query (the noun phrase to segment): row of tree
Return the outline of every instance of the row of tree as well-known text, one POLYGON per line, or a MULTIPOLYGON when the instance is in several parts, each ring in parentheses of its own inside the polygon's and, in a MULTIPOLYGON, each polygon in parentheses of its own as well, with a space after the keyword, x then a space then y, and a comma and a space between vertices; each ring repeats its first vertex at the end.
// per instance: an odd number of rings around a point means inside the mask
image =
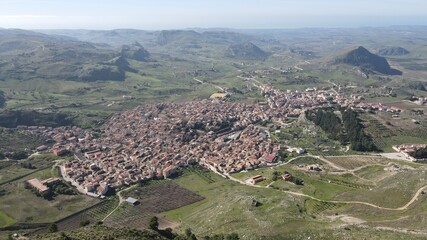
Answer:
POLYGON ((347 133, 348 140, 351 144, 352 149, 358 151, 378 151, 378 149, 373 142, 371 137, 364 132, 364 126, 362 125, 357 113, 351 109, 345 109, 342 113, 343 124, 347 133))
POLYGON ((411 154, 414 158, 420 159, 427 158, 427 148, 420 148, 422 149, 418 149, 411 154))
POLYGON ((317 109, 315 110, 307 110, 306 115, 307 119, 313 122, 317 125, 323 130, 327 133, 329 138, 339 141, 343 144, 350 143, 353 150, 360 151, 377 151, 378 149, 373 142, 371 137, 364 132, 364 126, 362 125, 357 113, 351 109, 341 109, 342 117, 342 121, 331 109, 317 109))
POLYGON ((308 110, 306 113, 306 118, 314 123, 327 133, 329 138, 343 142, 345 141, 343 132, 341 119, 331 110, 328 110, 318 109, 316 110, 308 110))

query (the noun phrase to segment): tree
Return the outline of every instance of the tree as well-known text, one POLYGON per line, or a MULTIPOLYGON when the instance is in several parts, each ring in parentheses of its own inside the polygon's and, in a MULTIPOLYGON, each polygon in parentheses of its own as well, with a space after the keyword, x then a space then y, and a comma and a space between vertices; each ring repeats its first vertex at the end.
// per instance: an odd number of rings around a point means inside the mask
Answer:
POLYGON ((412 153, 412 156, 415 158, 423 159, 421 158, 427 158, 427 148, 421 148, 416 150, 412 153))
POLYGON ((84 220, 80 222, 80 227, 82 227, 86 226, 90 224, 90 221, 88 220, 84 220))
POLYGON ((190 228, 186 228, 188 229, 185 229, 185 234, 187 238, 190 238, 192 234, 192 230, 190 228))
POLYGON ((158 230, 159 223, 158 222, 158 218, 155 216, 154 216, 150 219, 149 224, 149 228, 153 230, 158 230))
POLYGON ((233 233, 229 234, 226 238, 226 240, 239 240, 240 239, 237 233, 233 233))
POLYGON ((60 235, 61 238, 59 239, 64 240, 68 240, 72 239, 63 232, 61 232, 60 235))
POLYGON ((48 231, 49 233, 53 233, 58 231, 57 225, 53 223, 54 224, 50 224, 48 227, 48 231))
POLYGON ((273 171, 272 176, 272 181, 274 181, 278 180, 281 174, 281 173, 277 171, 273 171))

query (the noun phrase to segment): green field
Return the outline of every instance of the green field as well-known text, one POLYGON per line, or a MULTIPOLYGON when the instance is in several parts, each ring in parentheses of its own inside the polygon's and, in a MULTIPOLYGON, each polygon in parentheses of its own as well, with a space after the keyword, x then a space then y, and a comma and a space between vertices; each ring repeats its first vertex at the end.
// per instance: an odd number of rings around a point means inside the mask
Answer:
POLYGON ((0 228, 10 226, 16 223, 15 220, 10 217, 2 212, 0 212, 0 228))
POLYGON ((314 228, 326 225, 324 223, 316 221, 308 217, 304 212, 300 212, 304 206, 304 201, 300 198, 296 198, 287 194, 269 189, 255 188, 238 184, 222 178, 211 173, 207 173, 214 182, 210 183, 196 173, 186 173, 174 181, 180 185, 205 197, 206 199, 185 207, 164 213, 167 218, 180 223, 180 230, 190 227, 197 235, 204 235, 217 233, 236 232, 245 239, 249 237, 253 234, 257 236, 272 236, 291 232, 301 230, 305 228, 314 228), (258 207, 251 206, 252 198, 263 204, 258 207))

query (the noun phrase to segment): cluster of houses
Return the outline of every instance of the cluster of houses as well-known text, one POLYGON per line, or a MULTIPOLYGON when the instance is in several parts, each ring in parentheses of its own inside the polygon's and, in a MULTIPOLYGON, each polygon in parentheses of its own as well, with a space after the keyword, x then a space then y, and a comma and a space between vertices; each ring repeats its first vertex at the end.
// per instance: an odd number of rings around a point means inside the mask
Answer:
POLYGON ((404 154, 407 159, 414 162, 417 161, 427 161, 427 158, 423 159, 413 157, 413 154, 416 150, 421 149, 425 149, 427 148, 427 144, 404 144, 400 145, 397 145, 393 146, 393 148, 394 150, 403 154, 404 154))
POLYGON ((318 90, 315 88, 309 88, 305 91, 291 90, 283 91, 268 85, 260 85, 261 92, 267 100, 267 104, 272 111, 274 111, 273 115, 277 117, 280 116, 278 120, 283 120, 292 117, 297 117, 307 109, 322 108, 327 108, 336 106, 347 107, 351 107, 360 102, 359 96, 346 97, 333 90, 318 90))
POLYGON ((352 109, 362 111, 368 111, 370 110, 384 112, 388 112, 397 114, 403 111, 399 108, 394 106, 388 106, 384 104, 380 103, 373 103, 361 102, 352 107, 352 109))
POLYGON ((427 105, 427 97, 420 97, 412 96, 411 101, 413 101, 415 104, 423 106, 423 105, 427 105))

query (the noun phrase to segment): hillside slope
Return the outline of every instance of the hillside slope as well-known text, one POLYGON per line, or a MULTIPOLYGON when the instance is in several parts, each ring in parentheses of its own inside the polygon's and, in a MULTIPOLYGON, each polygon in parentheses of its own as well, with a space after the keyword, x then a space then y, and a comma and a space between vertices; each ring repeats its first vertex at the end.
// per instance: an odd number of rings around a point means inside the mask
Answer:
POLYGON ((269 55, 270 54, 264 51, 254 44, 250 42, 245 42, 247 43, 232 44, 228 49, 226 55, 232 58, 242 59, 247 60, 262 60, 268 57, 269 55))

